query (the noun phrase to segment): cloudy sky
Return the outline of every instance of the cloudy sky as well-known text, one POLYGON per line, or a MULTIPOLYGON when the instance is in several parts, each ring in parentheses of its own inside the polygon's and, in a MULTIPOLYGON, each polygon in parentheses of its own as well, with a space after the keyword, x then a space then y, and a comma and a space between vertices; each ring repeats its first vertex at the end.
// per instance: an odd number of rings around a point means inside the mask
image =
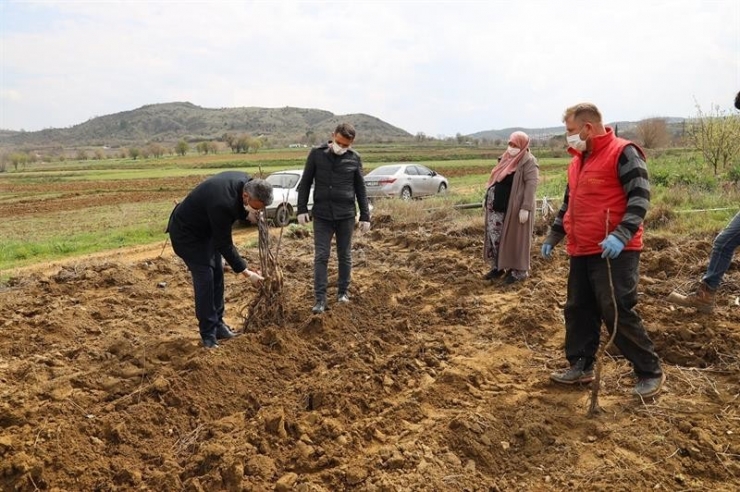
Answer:
POLYGON ((729 110, 740 87, 740 3, 736 0, 622 0, 616 1, 542 0, 293 2, 283 1, 48 1, 40 2, 0 0, 0 128, 29 131, 75 125, 94 117, 164 102, 187 101, 203 107, 304 107, 325 109, 337 114, 368 113, 414 134, 449 135, 516 126, 531 127, 558 126, 563 109, 582 100, 597 103, 608 121, 635 120, 655 116, 692 116, 697 102, 704 110, 715 103, 729 110))

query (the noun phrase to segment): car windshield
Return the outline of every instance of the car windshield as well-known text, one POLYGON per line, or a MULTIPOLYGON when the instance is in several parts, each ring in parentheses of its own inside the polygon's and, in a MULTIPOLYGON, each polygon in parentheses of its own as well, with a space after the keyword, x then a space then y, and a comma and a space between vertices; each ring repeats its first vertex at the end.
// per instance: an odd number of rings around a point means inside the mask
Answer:
POLYGON ((269 183, 275 188, 293 188, 297 184, 299 179, 299 175, 295 174, 282 173, 280 174, 273 174, 267 177, 266 180, 269 183))
POLYGON ((395 175, 400 168, 397 164, 396 166, 382 166, 375 169, 369 172, 367 176, 376 175, 395 175))

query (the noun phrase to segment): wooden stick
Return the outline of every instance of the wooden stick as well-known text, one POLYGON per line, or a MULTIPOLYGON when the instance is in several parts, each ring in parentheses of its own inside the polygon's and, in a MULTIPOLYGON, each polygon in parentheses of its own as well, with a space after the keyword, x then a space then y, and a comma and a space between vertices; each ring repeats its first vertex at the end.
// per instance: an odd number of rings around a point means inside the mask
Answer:
MULTIPOLYGON (((589 418, 593 417, 602 410, 599 405, 598 400, 598 395, 600 387, 601 372, 603 355, 607 347, 612 344, 616 336, 618 327, 618 312, 614 289, 610 260, 607 256, 606 260, 609 284, 612 302, 614 309, 614 314, 613 329, 611 335, 606 343, 599 347, 595 360, 594 375, 594 379, 592 383, 590 398, 590 403, 587 415, 589 418)), ((606 225, 606 238, 609 234, 609 222, 610 210, 607 208, 606 225)))

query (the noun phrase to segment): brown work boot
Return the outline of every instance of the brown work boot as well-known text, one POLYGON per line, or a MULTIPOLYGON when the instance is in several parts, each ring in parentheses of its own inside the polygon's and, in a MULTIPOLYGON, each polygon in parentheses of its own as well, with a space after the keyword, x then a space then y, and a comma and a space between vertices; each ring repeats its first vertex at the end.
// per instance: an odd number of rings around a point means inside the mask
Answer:
POLYGON ((715 298, 716 290, 712 289, 703 282, 700 282, 699 288, 694 292, 687 295, 683 295, 674 291, 668 297, 668 301, 681 306, 696 308, 699 312, 706 313, 710 313, 713 311, 715 304, 715 298))

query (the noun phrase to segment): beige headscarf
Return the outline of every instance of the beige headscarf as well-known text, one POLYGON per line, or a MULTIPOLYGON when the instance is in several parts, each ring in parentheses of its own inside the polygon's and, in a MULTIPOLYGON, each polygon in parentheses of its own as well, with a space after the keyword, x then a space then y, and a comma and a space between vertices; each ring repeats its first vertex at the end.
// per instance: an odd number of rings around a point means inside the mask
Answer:
POLYGON ((488 188, 493 184, 501 181, 507 176, 515 172, 520 162, 529 151, 529 138, 527 134, 521 131, 517 131, 512 133, 509 139, 509 143, 513 143, 522 150, 516 155, 512 157, 508 152, 504 153, 499 163, 495 166, 491 172, 487 185, 488 188))

